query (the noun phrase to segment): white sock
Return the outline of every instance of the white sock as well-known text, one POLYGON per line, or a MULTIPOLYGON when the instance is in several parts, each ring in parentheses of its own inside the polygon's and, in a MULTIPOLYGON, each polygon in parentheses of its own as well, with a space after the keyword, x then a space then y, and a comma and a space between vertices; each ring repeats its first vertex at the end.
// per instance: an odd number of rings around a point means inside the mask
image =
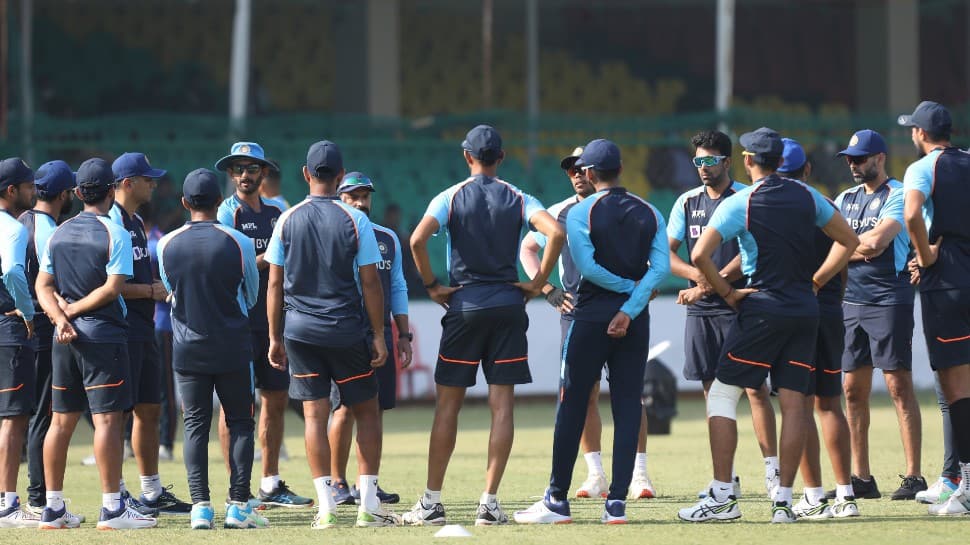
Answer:
POLYGON ((55 511, 58 511, 64 508, 63 493, 62 491, 54 491, 48 490, 46 493, 46 507, 50 508, 55 511))
POLYGON ((854 497, 854 490, 851 484, 837 484, 836 490, 837 494, 837 499, 844 499, 848 497, 854 497))
POLYGON ((636 475, 646 475, 647 471, 647 454, 638 452, 635 458, 635 462, 633 474, 636 475))
POLYGON ((441 503, 441 490, 433 491, 429 489, 426 489, 423 495, 424 503, 426 505, 431 505, 441 503))
POLYGON ((793 491, 791 487, 783 487, 779 486, 776 490, 774 500, 776 502, 784 502, 791 506, 792 502, 793 491))
POLYGON ((123 496, 127 491, 124 479, 121 479, 119 483, 119 491, 123 496))
POLYGON ((766 476, 770 477, 774 477, 779 470, 779 460, 777 456, 764 457, 765 471, 766 476))
POLYGON ((281 479, 279 475, 273 475, 266 477, 262 477, 260 483, 260 487, 261 491, 268 494, 276 489, 281 479))
POLYGON ((360 508, 367 511, 372 512, 377 511, 380 507, 380 502, 377 496, 377 483, 378 479, 377 475, 360 475, 358 479, 358 487, 361 499, 360 508))
POLYGON ((730 495, 733 495, 733 483, 729 483, 713 480, 711 483, 711 491, 715 500, 722 502, 726 501, 730 495))
POLYGON ((112 493, 102 493, 102 507, 107 510, 113 512, 118 510, 121 503, 121 492, 116 492, 112 493))
POLYGON ((313 479, 313 484, 318 496, 319 508, 319 513, 336 513, 336 507, 331 486, 331 476, 323 476, 313 479))
POLYGON ((141 474, 140 479, 142 493, 148 501, 155 501, 160 497, 164 491, 158 474, 148 476, 142 475, 141 474))
POLYGON ((495 494, 490 494, 487 492, 483 492, 480 498, 480 504, 489 505, 497 502, 497 498, 495 494))
POLYGON ((15 505, 19 495, 15 492, 4 492, 3 496, 3 503, 2 508, 4 509, 9 508, 15 505))
POLYGON ((970 462, 966 463, 960 462, 961 477, 961 481, 960 485, 965 495, 970 496, 970 462))
POLYGON ((605 475, 605 471, 602 464, 601 452, 590 452, 583 454, 588 467, 588 475, 605 475))
POLYGON ((804 490, 804 494, 806 499, 810 504, 815 505, 819 503, 824 497, 824 491, 823 487, 806 487, 804 490))

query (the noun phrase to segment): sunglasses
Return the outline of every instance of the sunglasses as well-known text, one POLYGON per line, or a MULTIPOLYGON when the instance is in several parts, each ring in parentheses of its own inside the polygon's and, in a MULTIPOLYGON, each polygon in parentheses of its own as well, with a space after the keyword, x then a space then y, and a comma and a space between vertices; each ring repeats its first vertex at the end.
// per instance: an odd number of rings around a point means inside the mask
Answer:
POLYGON ((869 155, 859 156, 848 156, 847 154, 846 159, 848 163, 856 165, 860 165, 865 163, 869 160, 870 156, 869 155))
POLYGON ((263 166, 259 164, 255 163, 245 164, 246 165, 235 164, 230 166, 230 172, 236 175, 240 175, 245 172, 251 174, 257 174, 262 170, 263 166))
POLYGON ((581 167, 576 167, 574 166, 567 169, 567 173, 570 177, 578 175, 582 173, 583 171, 581 167))
POLYGON ((719 164, 727 158, 726 156, 702 156, 700 157, 694 157, 692 160, 693 164, 696 168, 717 166, 719 164))

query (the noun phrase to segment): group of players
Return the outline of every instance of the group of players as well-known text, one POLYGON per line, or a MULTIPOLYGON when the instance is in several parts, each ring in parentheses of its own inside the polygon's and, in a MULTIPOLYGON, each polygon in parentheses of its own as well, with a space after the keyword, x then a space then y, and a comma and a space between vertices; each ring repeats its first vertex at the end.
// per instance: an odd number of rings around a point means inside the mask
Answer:
POLYGON ((47 162, 35 172, 17 157, 0 161, 0 330, 0 357, 11 369, 0 377, 0 527, 77 528, 84 518, 67 511, 63 490, 68 443, 82 413, 91 411, 103 501, 98 529, 153 528, 159 512, 189 513, 191 528, 212 529, 216 523, 207 477, 213 391, 221 402, 220 435, 230 480, 223 525, 234 528, 266 528, 261 506, 318 507, 310 527, 321 530, 337 524, 336 504, 359 503, 356 526, 441 525, 447 520, 441 492, 458 431, 458 411, 481 366, 492 416, 485 483, 474 524, 493 525, 510 521, 496 497, 513 443, 514 386, 530 382, 525 301, 541 294, 562 313, 562 360, 550 482, 542 500, 512 517, 519 523, 571 523, 568 493, 581 444, 590 470, 576 497, 605 497, 602 523, 626 523, 626 499, 656 495, 647 473, 641 388, 649 344, 649 301, 669 272, 690 281, 677 300, 687 306, 685 378, 702 381, 706 395, 714 477, 697 504, 678 513, 686 522, 739 518, 740 481, 734 472, 737 402, 747 392, 765 465, 772 522, 860 515, 856 497, 880 497, 867 463, 868 397, 873 366, 883 368, 899 414, 908 468, 894 499, 922 499, 934 514, 970 513, 970 256, 970 224, 965 216, 970 155, 950 145, 950 114, 938 103, 925 102, 898 121, 909 128, 920 155, 900 184, 885 173, 887 145, 875 131, 858 131, 842 153, 857 184, 831 202, 803 182, 812 168, 799 144, 765 127, 739 137, 750 187, 730 179, 731 139, 718 131, 701 132, 691 141, 701 185, 679 197, 667 221, 654 206, 623 188, 621 150, 609 140, 594 140, 561 161, 576 195, 550 208, 497 176, 504 157, 501 135, 487 124, 471 129, 461 146, 470 177, 435 196, 409 240, 414 263, 431 299, 445 308, 435 373, 436 403, 429 445, 426 489, 411 510, 399 516, 385 507, 400 498, 379 488, 383 411, 394 406, 396 362, 408 367, 412 354, 400 240, 368 219, 374 183, 361 172, 346 173, 340 148, 328 140, 311 145, 303 171, 309 196, 293 208, 259 195, 262 180, 279 169, 256 142, 239 142, 214 166, 233 180, 234 193, 223 199, 223 175, 208 169, 193 170, 184 180, 182 202, 191 220, 151 245, 137 208, 149 201, 157 179, 165 175, 139 153, 126 153, 112 163, 90 158, 75 173, 62 161, 47 162), (171 303, 172 367, 182 405, 190 503, 163 487, 158 469, 159 355, 151 334, 153 302, 171 303), (919 285, 925 335, 946 419, 947 464, 939 481, 929 488, 919 471, 920 414, 912 394, 913 283, 919 285), (284 415, 289 398, 299 402, 305 424, 306 452, 317 500, 295 494, 278 475, 284 415), (608 484, 599 454, 598 382, 607 367, 614 424, 612 482, 608 484), (142 491, 137 500, 125 487, 121 474, 124 431, 129 414, 142 491), (426 244, 439 232, 448 238, 449 284, 443 286, 432 272, 426 244), (837 487, 824 493, 812 407, 818 412, 837 487), (256 439, 255 388, 260 389, 259 433, 263 469, 257 498, 249 491, 256 439), (27 435, 31 500, 23 506, 16 492, 19 456, 27 435), (348 487, 346 469, 356 421, 358 485, 348 487), (83 202, 83 212, 57 226, 74 194, 83 202), (778 440, 769 389, 777 394, 783 419, 778 440), (800 466, 805 493, 795 504, 792 489, 800 466), (562 289, 547 282, 558 261, 562 289), (519 260, 532 280, 519 282, 519 260), (840 407, 845 388, 848 420, 840 407), (676 253, 685 243, 689 261, 676 253))

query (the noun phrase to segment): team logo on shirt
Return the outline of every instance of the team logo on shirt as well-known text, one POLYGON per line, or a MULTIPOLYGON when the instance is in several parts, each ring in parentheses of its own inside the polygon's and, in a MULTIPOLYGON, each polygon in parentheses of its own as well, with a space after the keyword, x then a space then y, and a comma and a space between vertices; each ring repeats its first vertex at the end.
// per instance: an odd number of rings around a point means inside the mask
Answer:
POLYGON ((873 210, 878 210, 879 206, 880 206, 881 202, 879 198, 875 198, 871 203, 869 206, 869 209, 875 211, 873 210))
POLYGON ((381 254, 383 255, 387 253, 388 253, 388 249, 387 245, 383 242, 379 242, 378 244, 378 248, 381 254))

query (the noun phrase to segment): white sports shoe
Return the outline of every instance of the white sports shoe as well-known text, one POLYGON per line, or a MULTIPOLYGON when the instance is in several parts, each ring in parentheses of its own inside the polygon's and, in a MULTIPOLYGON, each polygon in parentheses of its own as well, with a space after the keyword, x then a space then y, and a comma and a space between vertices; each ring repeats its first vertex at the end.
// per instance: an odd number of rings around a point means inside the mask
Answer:
POLYGON ((374 511, 369 511, 360 505, 355 525, 358 527, 376 527, 399 526, 404 523, 400 515, 384 509, 382 504, 374 511))
POLYGON ((742 517, 737 500, 729 495, 728 499, 722 502, 718 501, 711 495, 706 495, 706 497, 693 506, 679 510, 678 517, 682 520, 690 522, 704 522, 714 520, 732 520, 742 517))
POLYGON ((328 529, 334 527, 337 523, 336 513, 318 512, 315 516, 311 524, 311 529, 328 529))
POLYGON ((484 526, 503 525, 509 522, 508 517, 500 505, 498 501, 485 504, 479 502, 475 522, 475 526, 484 526))
POLYGON ((418 502, 413 506, 411 510, 402 515, 403 524, 415 526, 423 526, 427 525, 438 526, 445 525, 446 521, 445 510, 441 502, 425 505, 423 498, 419 498, 418 502))
MULTIPOLYGON (((737 499, 741 499, 742 495, 740 480, 739 476, 735 476, 733 480, 733 496, 737 499)), ((698 492, 698 498, 701 499, 707 498, 710 488, 711 488, 709 484, 708 487, 698 492)))
POLYGON ((804 495, 792 509, 796 517, 813 520, 828 519, 834 516, 831 508, 827 500, 823 498, 816 504, 811 504, 804 495))
POLYGON ((835 518, 839 518, 858 517, 860 514, 857 503, 854 497, 848 497, 841 499, 836 499, 831 508, 832 513, 835 518))
POLYGON ((604 474, 590 474, 580 487, 576 490, 575 497, 580 498, 604 498, 608 495, 609 485, 604 474))
POLYGON ((915 500, 920 503, 927 504, 935 504, 945 502, 959 486, 948 478, 942 477, 926 490, 917 492, 915 496, 915 500))
POLYGON ((641 474, 634 474, 629 489, 628 497, 632 499, 647 499, 656 497, 656 493, 652 483, 648 475, 645 472, 641 474))
MULTIPOLYGON (((82 523, 86 521, 86 517, 82 514, 75 514, 67 510, 65 510, 64 518, 69 528, 77 528, 82 523)), ((44 506, 36 507, 28 504, 23 507, 31 513, 37 516, 39 521, 45 508, 44 506)), ((70 498, 64 498, 65 505, 70 504, 70 498)))
POLYGON ((552 502, 547 493, 544 498, 523 511, 518 511, 514 513, 514 520, 520 524, 568 524, 572 522, 568 501, 556 502, 552 502))
POLYGON ((154 518, 145 516, 131 508, 123 504, 119 510, 112 512, 102 507, 100 517, 97 525, 97 529, 102 530, 140 529, 156 527, 158 521, 154 518))
POLYGON ((775 502, 772 511, 771 523, 792 523, 796 522, 797 518, 787 501, 785 502, 775 502))
POLYGON ((37 528, 40 521, 40 516, 22 507, 18 500, 13 506, 0 512, 0 528, 37 528))
POLYGON ((953 516, 970 514, 970 497, 967 497, 965 492, 962 487, 951 494, 949 498, 943 503, 935 505, 931 505, 928 510, 929 514, 943 516, 953 516))

